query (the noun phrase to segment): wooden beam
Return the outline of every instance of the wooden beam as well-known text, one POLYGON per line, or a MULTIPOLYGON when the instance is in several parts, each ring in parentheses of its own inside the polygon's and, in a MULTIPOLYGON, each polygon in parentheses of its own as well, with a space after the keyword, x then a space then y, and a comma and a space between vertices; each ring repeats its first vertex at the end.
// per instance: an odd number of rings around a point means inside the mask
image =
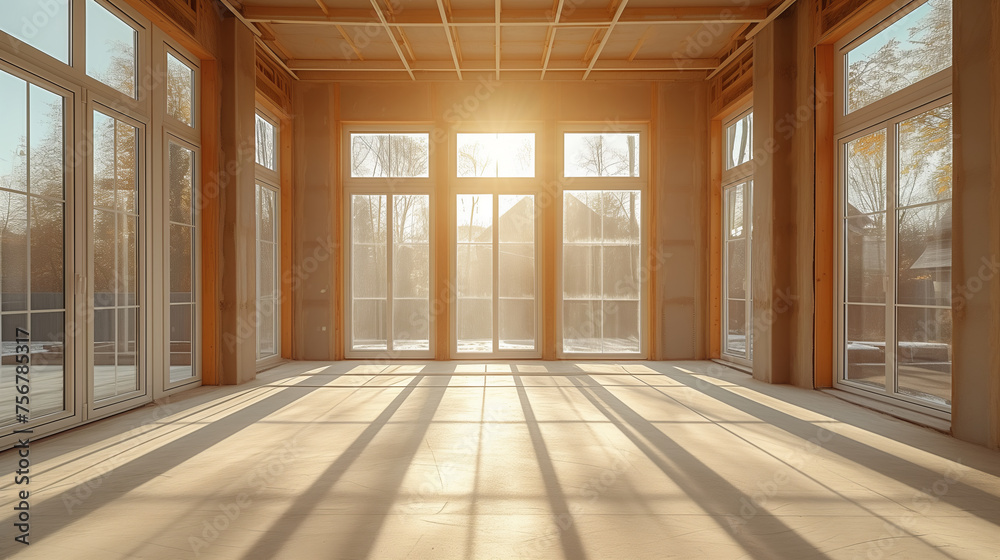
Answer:
POLYGON ((404 29, 398 27, 398 31, 409 56, 411 61, 416 60, 415 52, 409 39, 405 33, 404 29))
POLYGON ((632 62, 652 31, 652 27, 649 27, 639 38, 635 46, 629 55, 627 59, 630 62, 632 62))
POLYGON ((835 237, 836 145, 834 135, 834 66, 835 52, 832 44, 821 44, 816 47, 815 87, 816 91, 815 142, 815 199, 814 272, 814 342, 814 387, 833 387, 835 283, 834 265, 835 253, 835 237))
POLYGON ((316 2, 325 16, 330 17, 330 12, 328 8, 323 0, 316 0, 316 2))
POLYGON ((413 73, 410 69, 409 65, 403 53, 401 48, 387 22, 383 13, 376 0, 370 0, 372 6, 378 18, 394 47, 404 67, 412 80, 416 79, 413 73))
POLYGON ((360 50, 348 34, 345 29, 341 25, 337 25, 336 28, 344 39, 354 52, 360 61, 364 61, 365 60, 360 50))
POLYGON ((255 41, 268 53, 269 53, 272 59, 277 63, 292 77, 297 80, 298 78, 294 71, 289 68, 281 57, 279 57, 260 37, 254 37, 255 41))
POLYGON ((437 2, 439 13, 450 51, 454 65, 454 69, 457 74, 459 80, 462 80, 462 72, 456 51, 444 4, 442 0, 437 0, 437 2))
MULTIPOLYGON (((543 80, 547 69, 557 31, 556 27, 550 25, 548 32, 545 49, 543 53, 542 69, 540 79, 543 80)), ((555 0, 554 8, 554 16, 553 23, 557 25, 560 20, 564 4, 564 0, 555 0)))
MULTIPOLYGON (((661 7, 657 8, 627 8, 619 18, 618 24, 672 24, 761 22, 769 15, 765 7, 661 7)), ((321 8, 300 7, 245 6, 241 16, 249 21, 267 21, 275 23, 304 23, 352 25, 377 24, 381 21, 373 18, 370 10, 346 8, 330 8, 326 14, 321 8)), ((499 25, 504 26, 551 26, 553 9, 514 10, 503 10, 499 25)), ((446 9, 450 24, 454 26, 495 26, 496 6, 492 9, 460 10, 446 9)), ((605 9, 576 8, 571 15, 566 12, 557 27, 601 26, 606 27, 610 23, 605 9)), ((434 26, 440 24, 438 10, 408 9, 394 14, 391 26, 434 26)))
POLYGON ((622 0, 614 16, 601 41, 601 42, 590 61, 588 68, 584 74, 583 80, 586 80, 589 76, 603 49, 606 45, 608 40, 624 10, 629 0, 622 0))
MULTIPOLYGON (((599 60, 593 66, 592 71, 667 71, 708 70, 718 66, 719 59, 696 59, 678 58, 676 59, 654 59, 636 60, 631 62, 618 60, 599 60)), ((296 71, 347 71, 362 72, 389 71, 407 71, 398 60, 370 60, 361 66, 356 61, 333 59, 293 59, 288 61, 288 67, 296 71)), ((455 72, 453 61, 443 60, 412 61, 410 69, 416 71, 439 72, 455 72)), ((529 60, 504 60, 499 71, 506 72, 540 71, 544 64, 530 58, 529 60)), ((575 60, 550 60, 547 68, 550 72, 573 71, 585 71, 591 67, 587 62, 575 60)), ((463 71, 484 70, 495 71, 495 64, 489 60, 467 61, 463 66, 463 71)))
POLYGON ((747 33, 746 37, 748 40, 753 38, 758 33, 767 25, 779 16, 797 0, 784 0, 779 6, 768 14, 766 18, 758 23, 747 33))
POLYGON ((501 54, 501 29, 500 25, 501 19, 501 13, 500 0, 494 0, 495 41, 495 75, 498 80, 500 76, 501 54))

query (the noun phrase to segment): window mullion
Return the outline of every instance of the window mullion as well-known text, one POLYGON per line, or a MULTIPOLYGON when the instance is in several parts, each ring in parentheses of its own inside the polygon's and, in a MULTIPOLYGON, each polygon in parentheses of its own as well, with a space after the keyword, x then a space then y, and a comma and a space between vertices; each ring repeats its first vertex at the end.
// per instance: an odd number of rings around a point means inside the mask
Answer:
POLYGON ((386 291, 386 310, 385 314, 386 342, 386 347, 388 352, 394 351, 393 306, 394 252, 394 210, 395 195, 388 194, 385 196, 386 202, 386 280, 387 284, 386 291))
POLYGON ((492 334, 493 341, 492 350, 495 354, 499 349, 499 276, 500 272, 499 263, 500 248, 499 237, 499 194, 492 194, 493 204, 492 212, 493 214, 493 247, 492 256, 493 264, 492 287, 493 296, 492 299, 492 321, 493 325, 492 334))
POLYGON ((886 265, 885 278, 886 287, 885 308, 885 330, 886 338, 885 359, 886 363, 885 392, 890 395, 897 395, 896 368, 896 351, 897 345, 896 320, 896 290, 898 269, 897 256, 897 180, 898 176, 897 161, 897 128, 894 119, 886 128, 886 256, 885 261, 886 265))

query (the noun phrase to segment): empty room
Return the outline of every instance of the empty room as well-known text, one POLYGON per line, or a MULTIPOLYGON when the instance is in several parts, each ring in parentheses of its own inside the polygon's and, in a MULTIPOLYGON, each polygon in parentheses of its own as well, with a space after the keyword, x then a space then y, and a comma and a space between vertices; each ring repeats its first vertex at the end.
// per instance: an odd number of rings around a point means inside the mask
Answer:
POLYGON ((1000 3, 990 0, 8 0, 0 15, 0 558, 32 559, 827 560, 1000 559, 1000 3))

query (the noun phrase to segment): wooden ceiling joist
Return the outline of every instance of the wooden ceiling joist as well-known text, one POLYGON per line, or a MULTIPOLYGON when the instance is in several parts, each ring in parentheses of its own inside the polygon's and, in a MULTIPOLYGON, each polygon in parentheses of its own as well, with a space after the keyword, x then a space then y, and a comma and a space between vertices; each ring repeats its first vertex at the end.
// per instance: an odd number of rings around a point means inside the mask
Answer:
POLYGON ((378 4, 378 0, 370 0, 372 6, 376 15, 393 45, 405 69, 412 80, 417 80, 416 79, 396 38, 389 26, 384 14, 378 4))
MULTIPOLYGON (((629 62, 617 60, 598 60, 591 67, 589 63, 576 60, 550 60, 547 68, 548 72, 585 71, 589 68, 596 72, 609 71, 680 71, 713 69, 719 65, 719 58, 698 59, 678 58, 676 59, 654 59, 637 60, 629 62)), ((292 70, 303 71, 385 72, 402 72, 407 71, 398 60, 369 60, 363 67, 352 61, 325 59, 308 60, 298 59, 288 61, 288 65, 292 70)), ((413 61, 409 66, 411 71, 435 72, 455 72, 453 61, 445 60, 413 61)), ((500 69, 503 72, 536 72, 542 69, 543 63, 533 60, 504 60, 500 69)), ((494 65, 490 60, 467 61, 463 66, 463 71, 495 71, 494 65)))
POLYGON ((437 3, 442 24, 445 35, 446 35, 449 48, 452 58, 454 66, 454 70, 457 74, 459 80, 462 80, 462 72, 456 51, 451 29, 449 25, 448 17, 446 11, 443 0, 437 0, 437 3))
MULTIPOLYGON (((731 7, 692 7, 630 8, 624 10, 618 18, 617 25, 642 24, 669 24, 732 23, 761 22, 769 15, 765 7, 731 7)), ((328 8, 326 13, 321 8, 245 6, 241 16, 250 21, 265 21, 273 23, 301 23, 306 24, 361 25, 381 22, 373 18, 371 11, 345 8, 328 8)), ((553 10, 503 10, 499 26, 607 27, 610 23, 606 9, 576 8, 571 14, 565 13, 558 23, 552 21, 553 10)), ((394 15, 389 25, 403 27, 419 27, 440 26, 440 14, 438 10, 408 9, 394 15)), ((451 10, 448 17, 451 26, 496 26, 496 8, 492 10, 451 10)))

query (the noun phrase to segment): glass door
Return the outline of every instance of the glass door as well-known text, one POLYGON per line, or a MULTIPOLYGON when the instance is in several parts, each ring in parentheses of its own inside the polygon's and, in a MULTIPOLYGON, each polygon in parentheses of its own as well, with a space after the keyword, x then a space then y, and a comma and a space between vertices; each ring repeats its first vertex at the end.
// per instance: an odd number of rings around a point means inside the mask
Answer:
POLYGON ((99 106, 92 112, 91 126, 93 151, 91 174, 88 186, 88 233, 90 258, 89 283, 91 300, 93 305, 91 328, 89 395, 90 410, 94 411, 142 396, 146 393, 143 363, 144 288, 142 240, 145 168, 142 158, 145 130, 141 123, 99 106))

